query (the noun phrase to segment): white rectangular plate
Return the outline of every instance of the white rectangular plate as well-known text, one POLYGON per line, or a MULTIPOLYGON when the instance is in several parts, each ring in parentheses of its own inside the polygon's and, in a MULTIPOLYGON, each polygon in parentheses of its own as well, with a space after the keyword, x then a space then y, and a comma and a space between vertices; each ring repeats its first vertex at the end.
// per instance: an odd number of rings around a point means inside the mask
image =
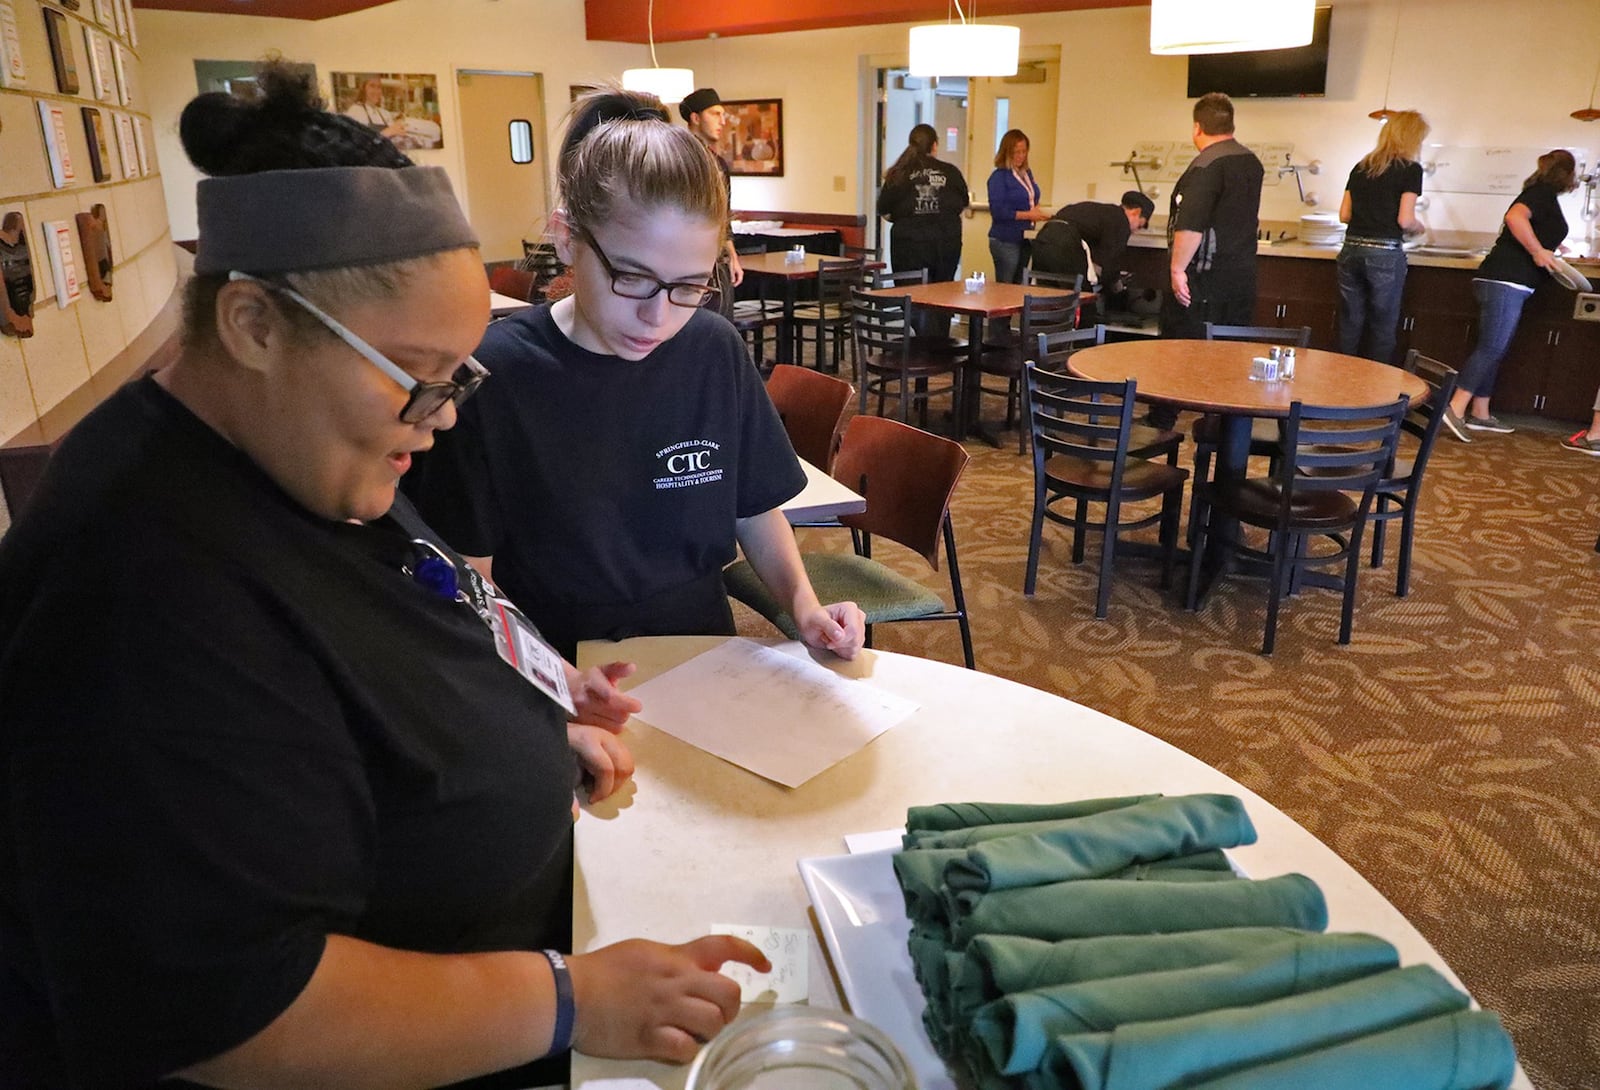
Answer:
POLYGON ((913 972, 907 945, 910 925, 891 862, 895 849, 800 859, 797 864, 851 1012, 880 1028, 899 1048, 914 1072, 919 1090, 956 1090, 957 1085, 928 1039, 920 1021, 926 1003, 913 972))

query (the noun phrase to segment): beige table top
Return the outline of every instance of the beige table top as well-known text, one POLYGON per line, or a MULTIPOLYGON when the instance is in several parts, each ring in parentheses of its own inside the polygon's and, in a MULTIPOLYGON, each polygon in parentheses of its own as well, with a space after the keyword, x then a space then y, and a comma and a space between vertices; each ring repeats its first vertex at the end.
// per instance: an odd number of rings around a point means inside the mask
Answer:
POLYGON ((1396 367, 1361 358, 1313 349, 1297 349, 1296 377, 1290 382, 1253 381, 1249 377, 1251 358, 1268 354, 1271 345, 1251 342, 1143 339, 1087 348, 1068 356, 1067 368, 1077 376, 1096 381, 1121 382, 1130 377, 1136 379, 1138 400, 1207 412, 1286 418, 1292 402, 1339 407, 1362 407, 1392 402, 1404 392, 1414 404, 1426 397, 1429 387, 1419 378, 1396 367))
MULTIPOLYGON (((865 294, 889 298, 909 296, 916 305, 965 314, 995 317, 1020 313, 1025 296, 1064 296, 1072 294, 1068 291, 1044 286, 989 282, 979 291, 967 293, 963 280, 922 284, 912 284, 873 290, 865 294)), ((1086 304, 1096 298, 1093 292, 1081 292, 1080 301, 1086 304)))
MULTIPOLYGON (((740 255, 740 263, 745 273, 782 279, 794 279, 815 278, 821 263, 825 261, 837 264, 853 259, 807 252, 802 262, 788 263, 786 251, 770 251, 770 252, 740 255)), ((882 262, 865 262, 865 268, 881 267, 882 262)))
MULTIPOLYGON (((714 922, 803 928, 810 932, 809 1003, 835 1009, 843 1005, 813 925, 796 860, 844 853, 842 835, 903 826, 908 805, 954 800, 1036 802, 1146 792, 1227 792, 1241 797, 1259 833, 1258 843, 1231 853, 1247 875, 1260 878, 1298 871, 1317 881, 1327 898, 1330 931, 1369 931, 1395 944, 1403 964, 1430 963, 1454 982, 1456 978, 1419 932, 1352 867, 1288 816, 1219 771, 1148 733, 1052 694, 946 663, 871 650, 851 664, 817 652, 830 669, 916 701, 921 709, 858 753, 795 789, 787 789, 701 751, 636 719, 624 730, 639 770, 621 796, 587 808, 575 827, 574 950, 584 951, 634 936, 675 944, 699 936, 714 922)), ((671 637, 583 643, 577 652, 580 667, 624 658, 639 664, 630 688, 718 644, 723 637, 671 637)), ((590 1080, 635 1077, 661 1088, 683 1087, 687 1069, 644 1061, 609 1061, 574 1055, 571 1085, 580 1089, 590 1080)), ((799 643, 786 643, 788 654, 809 654, 799 643)))
POLYGON ((808 479, 805 488, 780 508, 791 523, 820 521, 844 514, 860 513, 866 509, 866 499, 803 458, 799 459, 808 479))

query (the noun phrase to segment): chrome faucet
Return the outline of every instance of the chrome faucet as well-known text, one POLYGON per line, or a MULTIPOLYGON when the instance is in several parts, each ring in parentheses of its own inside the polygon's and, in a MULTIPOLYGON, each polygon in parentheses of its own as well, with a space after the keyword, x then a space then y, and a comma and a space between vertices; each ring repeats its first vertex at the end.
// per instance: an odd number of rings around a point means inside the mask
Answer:
POLYGON ((1279 178, 1292 174, 1295 178, 1298 192, 1302 203, 1308 206, 1315 206, 1318 202, 1315 192, 1309 193, 1305 190, 1301 176, 1301 170, 1314 175, 1320 174, 1321 165, 1320 160, 1314 159, 1306 164, 1294 164, 1290 153, 1285 153, 1285 163, 1276 168, 1279 178))

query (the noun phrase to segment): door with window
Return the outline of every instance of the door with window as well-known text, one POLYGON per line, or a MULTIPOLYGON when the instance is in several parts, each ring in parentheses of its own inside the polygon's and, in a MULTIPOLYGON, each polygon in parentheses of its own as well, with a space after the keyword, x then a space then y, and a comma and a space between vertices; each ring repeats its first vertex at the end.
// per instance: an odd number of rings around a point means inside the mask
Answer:
POLYGON ((548 150, 545 131, 542 77, 537 73, 473 70, 458 70, 456 76, 461 122, 465 188, 464 201, 468 217, 480 237, 485 262, 513 260, 523 256, 522 240, 537 241, 543 233, 549 209, 547 185, 548 150))

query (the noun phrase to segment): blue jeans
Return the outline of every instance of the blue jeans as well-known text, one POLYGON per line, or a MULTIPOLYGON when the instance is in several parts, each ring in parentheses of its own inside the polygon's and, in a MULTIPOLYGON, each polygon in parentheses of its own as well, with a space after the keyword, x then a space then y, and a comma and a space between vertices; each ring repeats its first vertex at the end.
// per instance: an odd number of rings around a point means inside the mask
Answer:
POLYGON ((1471 282, 1479 305, 1479 327, 1477 344, 1460 369, 1459 386, 1474 396, 1487 398, 1492 396, 1498 371, 1516 331, 1524 305, 1533 292, 1520 287, 1497 281, 1475 279, 1471 282))
POLYGON ((1338 322, 1338 351, 1347 355, 1359 355, 1379 362, 1392 364, 1402 297, 1407 270, 1407 260, 1403 250, 1346 243, 1337 258, 1337 274, 1340 299, 1338 322))
POLYGON ((988 241, 997 283, 1021 284, 1023 269, 1027 264, 1031 248, 1027 240, 1016 243, 1002 241, 991 237, 988 241))

